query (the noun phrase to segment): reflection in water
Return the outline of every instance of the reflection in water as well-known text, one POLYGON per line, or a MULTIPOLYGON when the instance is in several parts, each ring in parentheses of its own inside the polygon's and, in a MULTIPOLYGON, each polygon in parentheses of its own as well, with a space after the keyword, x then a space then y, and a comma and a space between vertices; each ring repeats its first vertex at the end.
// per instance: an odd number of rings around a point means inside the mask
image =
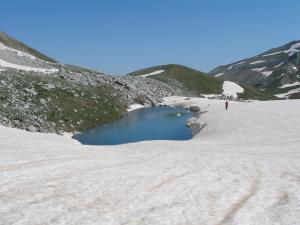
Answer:
POLYGON ((114 145, 147 140, 187 140, 192 138, 192 133, 190 129, 185 126, 185 121, 193 115, 188 109, 165 107, 155 107, 151 108, 144 108, 133 111, 129 113, 119 120, 103 125, 88 129, 79 134, 72 136, 83 144, 94 145, 114 145))

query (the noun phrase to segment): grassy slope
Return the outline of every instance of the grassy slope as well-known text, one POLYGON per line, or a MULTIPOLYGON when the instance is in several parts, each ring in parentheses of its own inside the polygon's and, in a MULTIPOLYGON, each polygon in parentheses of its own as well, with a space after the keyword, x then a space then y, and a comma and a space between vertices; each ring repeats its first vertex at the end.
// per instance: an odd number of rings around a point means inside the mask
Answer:
POLYGON ((244 93, 240 94, 239 93, 239 98, 246 99, 253 99, 265 101, 266 100, 274 100, 279 99, 273 95, 272 94, 267 92, 261 91, 253 87, 244 85, 240 85, 244 88, 244 93))
MULTIPOLYGON (((26 89, 33 90, 37 93, 34 95, 16 95, 19 102, 18 105, 22 105, 22 101, 30 105, 29 112, 26 112, 27 115, 31 116, 46 117, 47 122, 55 122, 57 130, 63 130, 68 132, 81 130, 100 124, 106 123, 122 117, 126 111, 126 107, 123 103, 119 101, 120 97, 110 86, 90 86, 78 85, 66 80, 58 78, 52 78, 48 76, 22 75, 6 76, 0 73, 0 79, 7 83, 11 81, 14 86, 20 93, 27 92, 26 89), (51 84, 56 85, 54 89, 48 90, 44 88, 47 84, 51 84), (41 104, 41 99, 46 100, 47 104, 41 104)), ((1 106, 2 106, 10 102, 12 94, 10 88, 5 89, 3 88, 0 94, 1 98, 0 99, 1 104, 0 110, 6 114, 9 119, 23 119, 21 122, 31 124, 30 118, 24 118, 24 112, 16 110, 12 112, 6 110, 11 110, 11 107, 3 108, 1 106)))
POLYGON ((153 67, 141 70, 129 74, 127 75, 136 76, 149 73, 158 70, 165 70, 164 72, 150 77, 169 84, 170 85, 174 85, 184 89, 185 92, 188 92, 194 95, 207 94, 220 94, 222 91, 222 81, 213 77, 211 77, 202 72, 184 66, 173 64, 168 64, 170 65, 165 65, 153 67))
MULTIPOLYGON (((165 70, 164 72, 157 75, 150 76, 150 77, 172 85, 178 85, 178 82, 185 90, 185 92, 195 94, 193 95, 208 94, 221 94, 223 81, 215 77, 209 76, 202 72, 184 66, 173 64, 168 65, 164 65, 143 69, 129 74, 127 75, 136 76, 146 74, 158 70, 165 70), (172 81, 176 80, 176 82, 172 81)), ((238 97, 245 99, 270 100, 277 98, 270 94, 248 86, 243 86, 245 92, 238 97)))
POLYGON ((4 32, 0 32, 0 42, 1 42, 8 46, 24 52, 32 55, 35 56, 40 59, 50 62, 54 63, 57 62, 53 59, 33 49, 29 47, 23 43, 9 36, 5 33, 4 32))

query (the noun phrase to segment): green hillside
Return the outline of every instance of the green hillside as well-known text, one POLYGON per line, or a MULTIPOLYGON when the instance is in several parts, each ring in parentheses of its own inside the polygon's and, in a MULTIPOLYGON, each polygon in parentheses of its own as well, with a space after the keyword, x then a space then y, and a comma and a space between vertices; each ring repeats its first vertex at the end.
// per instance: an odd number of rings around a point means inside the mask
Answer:
POLYGON ((202 94, 222 94, 222 85, 223 81, 207 75, 204 73, 190 68, 185 66, 174 64, 170 64, 168 65, 162 65, 144 69, 128 74, 128 75, 133 76, 137 76, 150 73, 154 71, 161 70, 165 70, 161 74, 153 75, 148 77, 154 79, 159 80, 172 86, 175 86, 182 89, 186 95, 192 95, 199 96, 202 94))
MULTIPOLYGON (((139 70, 127 75, 132 76, 139 76, 151 73, 160 70, 165 70, 159 74, 147 76, 147 78, 155 79, 168 84, 169 85, 183 90, 184 95, 189 96, 199 96, 202 94, 222 94, 222 90, 223 80, 210 76, 205 73, 193 69, 185 66, 174 64, 170 64, 166 65, 162 65, 139 70)), ((239 95, 239 98, 247 99, 268 100, 276 99, 277 98, 268 93, 266 93, 257 89, 243 85, 240 85, 245 89, 244 93, 239 95)))

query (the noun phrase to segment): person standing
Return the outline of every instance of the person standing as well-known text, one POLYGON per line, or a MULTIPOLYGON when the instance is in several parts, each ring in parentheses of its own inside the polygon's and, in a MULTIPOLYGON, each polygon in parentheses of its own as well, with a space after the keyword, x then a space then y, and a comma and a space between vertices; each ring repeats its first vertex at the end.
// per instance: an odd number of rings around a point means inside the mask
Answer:
POLYGON ((225 106, 226 111, 228 108, 228 101, 226 99, 225 106))

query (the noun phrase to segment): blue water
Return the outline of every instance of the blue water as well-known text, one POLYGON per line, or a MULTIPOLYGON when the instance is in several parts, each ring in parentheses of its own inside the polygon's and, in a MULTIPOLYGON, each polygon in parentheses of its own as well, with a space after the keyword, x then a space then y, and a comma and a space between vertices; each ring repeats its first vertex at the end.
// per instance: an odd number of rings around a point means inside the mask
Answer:
POLYGON ((114 145, 149 140, 188 140, 192 138, 192 134, 191 129, 185 126, 185 122, 194 114, 190 110, 181 108, 161 107, 152 107, 150 108, 144 108, 132 111, 119 120, 106 124, 87 129, 78 134, 74 135, 73 137, 83 144, 90 145, 114 145))

